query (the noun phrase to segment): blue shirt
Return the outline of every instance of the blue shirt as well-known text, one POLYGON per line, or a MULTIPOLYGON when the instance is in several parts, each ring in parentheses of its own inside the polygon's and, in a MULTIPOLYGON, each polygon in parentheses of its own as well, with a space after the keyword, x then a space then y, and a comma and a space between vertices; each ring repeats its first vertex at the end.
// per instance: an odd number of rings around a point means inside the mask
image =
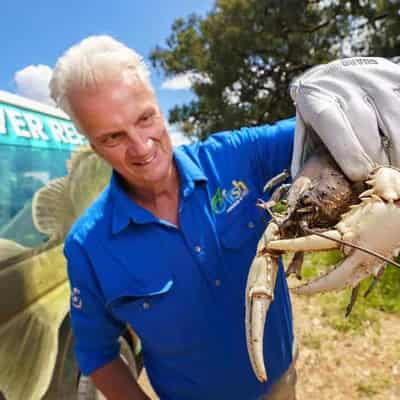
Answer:
POLYGON ((72 228, 65 242, 65 252, 72 292, 71 313, 77 359, 83 373, 88 374, 116 358, 119 350, 117 339, 128 322, 141 338, 145 365, 153 387, 162 400, 219 399, 257 400, 285 372, 292 360, 292 319, 289 295, 282 267, 278 275, 274 300, 268 312, 265 334, 265 358, 269 380, 264 385, 258 382, 251 368, 246 346, 245 327, 245 290, 248 270, 267 222, 266 212, 255 206, 257 199, 263 196, 262 189, 267 180, 289 167, 292 150, 294 118, 277 124, 212 135, 207 141, 174 149, 174 159, 181 179, 179 213, 180 228, 158 218, 129 199, 123 190, 117 174, 113 175, 110 184, 72 228))

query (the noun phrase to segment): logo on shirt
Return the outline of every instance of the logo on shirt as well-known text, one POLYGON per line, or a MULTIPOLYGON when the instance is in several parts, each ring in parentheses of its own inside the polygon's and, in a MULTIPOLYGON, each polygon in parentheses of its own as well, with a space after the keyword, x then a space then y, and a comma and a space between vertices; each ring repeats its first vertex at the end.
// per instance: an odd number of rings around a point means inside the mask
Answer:
POLYGON ((218 188, 214 194, 211 199, 211 205, 212 209, 215 214, 227 213, 231 212, 234 208, 238 206, 243 199, 248 195, 249 191, 245 183, 242 181, 232 180, 232 187, 229 189, 218 188))
POLYGON ((71 298, 71 304, 74 308, 79 309, 81 309, 83 305, 82 299, 81 299, 80 295, 80 291, 78 288, 74 288, 72 289, 71 298))

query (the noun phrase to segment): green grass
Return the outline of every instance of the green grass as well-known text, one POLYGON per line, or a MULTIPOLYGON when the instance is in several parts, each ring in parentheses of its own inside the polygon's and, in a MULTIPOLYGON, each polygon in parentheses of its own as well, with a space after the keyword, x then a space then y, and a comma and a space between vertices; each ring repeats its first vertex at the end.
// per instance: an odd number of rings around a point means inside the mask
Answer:
POLYGON ((272 211, 276 214, 282 214, 286 212, 287 210, 287 204, 281 201, 279 201, 272 207, 272 211))
MULTIPOLYGON (((357 300, 349 317, 345 317, 346 308, 350 300, 351 294, 351 289, 346 289, 339 292, 334 292, 317 295, 322 306, 324 315, 330 325, 339 331, 345 332, 350 331, 359 330, 371 325, 379 330, 379 316, 378 310, 390 313, 400 313, 400 269, 389 265, 386 269, 382 277, 376 286, 366 299, 363 295, 371 283, 372 278, 365 279, 362 283, 357 300)), ((307 280, 318 275, 339 261, 343 257, 339 251, 331 251, 327 252, 313 253, 306 256, 302 271, 303 279, 307 280)))

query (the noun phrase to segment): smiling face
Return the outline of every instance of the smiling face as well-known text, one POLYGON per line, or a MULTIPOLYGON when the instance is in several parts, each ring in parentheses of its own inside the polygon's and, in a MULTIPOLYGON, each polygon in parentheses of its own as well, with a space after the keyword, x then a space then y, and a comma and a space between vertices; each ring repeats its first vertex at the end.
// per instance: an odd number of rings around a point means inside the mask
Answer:
POLYGON ((151 90, 130 72, 126 71, 121 78, 107 82, 92 90, 73 89, 69 94, 69 98, 74 117, 85 134, 95 152, 112 166, 124 179, 128 186, 136 192, 145 191, 156 191, 165 186, 176 175, 172 155, 172 144, 166 129, 163 118, 156 100, 151 90))

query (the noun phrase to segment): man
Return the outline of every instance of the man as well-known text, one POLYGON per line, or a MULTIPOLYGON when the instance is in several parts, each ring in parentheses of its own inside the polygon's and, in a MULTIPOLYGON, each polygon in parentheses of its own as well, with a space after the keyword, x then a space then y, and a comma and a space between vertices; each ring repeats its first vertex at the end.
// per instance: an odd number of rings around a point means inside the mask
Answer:
POLYGON ((74 296, 71 302, 71 317, 75 338, 76 355, 82 372, 89 375, 108 399, 148 399, 118 356, 118 338, 129 323, 141 338, 145 365, 152 384, 161 399, 173 400, 204 399, 295 399, 294 345, 291 309, 288 291, 282 268, 278 274, 274 300, 268 312, 264 345, 268 379, 266 383, 258 382, 251 368, 247 352, 244 324, 244 297, 247 274, 259 239, 266 226, 265 216, 255 205, 267 180, 290 166, 293 146, 294 118, 272 125, 213 135, 205 142, 173 149, 144 64, 136 53, 108 36, 89 37, 70 49, 57 63, 51 84, 52 97, 68 113, 88 139, 95 152, 113 167, 113 175, 109 185, 72 228, 65 242, 69 277, 74 296))

